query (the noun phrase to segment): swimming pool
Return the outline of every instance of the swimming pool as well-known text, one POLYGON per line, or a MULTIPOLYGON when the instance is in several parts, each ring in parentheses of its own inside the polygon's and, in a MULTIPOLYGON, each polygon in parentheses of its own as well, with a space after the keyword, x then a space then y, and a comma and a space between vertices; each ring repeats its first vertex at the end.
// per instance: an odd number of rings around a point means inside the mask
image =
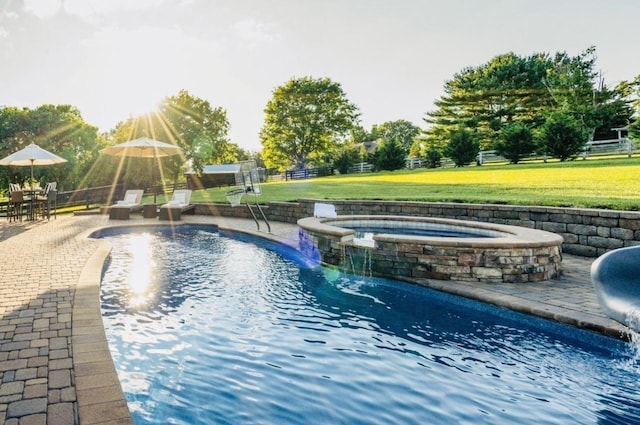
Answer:
POLYGON ((355 424, 494 423, 640 423, 639 365, 632 345, 583 331, 400 282, 346 275, 333 270, 307 267, 294 252, 282 246, 236 234, 220 234, 208 228, 188 226, 174 233, 168 229, 142 229, 106 235, 114 247, 102 284, 103 317, 112 355, 136 424, 174 423, 181 424, 303 424, 318 423, 355 424))

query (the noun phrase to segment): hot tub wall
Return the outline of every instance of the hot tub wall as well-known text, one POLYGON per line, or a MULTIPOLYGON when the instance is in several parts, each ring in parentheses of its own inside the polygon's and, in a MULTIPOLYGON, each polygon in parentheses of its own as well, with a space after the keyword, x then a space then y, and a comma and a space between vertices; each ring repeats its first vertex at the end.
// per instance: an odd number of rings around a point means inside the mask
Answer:
POLYGON ((313 253, 323 264, 335 266, 349 273, 394 278, 420 283, 420 279, 429 279, 500 283, 520 283, 540 281, 555 278, 561 273, 561 246, 538 246, 523 248, 507 247, 503 248, 446 246, 441 246, 414 240, 409 241, 391 237, 382 237, 377 240, 374 247, 358 246, 343 236, 305 229, 300 231, 300 244, 302 249, 313 253))

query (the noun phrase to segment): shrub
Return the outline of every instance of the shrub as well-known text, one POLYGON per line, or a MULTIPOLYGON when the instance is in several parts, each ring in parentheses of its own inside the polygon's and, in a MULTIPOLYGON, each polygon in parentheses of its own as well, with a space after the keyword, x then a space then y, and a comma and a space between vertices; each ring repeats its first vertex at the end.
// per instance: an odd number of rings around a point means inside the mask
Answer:
POLYGON ((391 171, 401 169, 405 167, 405 151, 398 141, 394 139, 390 139, 381 144, 376 151, 375 156, 375 165, 377 170, 386 170, 391 171))
POLYGON ((540 150, 553 157, 558 158, 562 161, 576 157, 581 151, 588 138, 588 133, 582 126, 579 121, 566 111, 554 111, 548 115, 546 120, 540 129, 538 136, 540 150))
POLYGON ((502 156, 514 164, 517 164, 524 156, 534 152, 536 147, 532 132, 528 126, 521 122, 516 122, 506 126, 501 129, 498 141, 495 146, 496 153, 502 156))
POLYGON ((449 142, 445 150, 445 155, 449 157, 455 164, 458 167, 464 166, 469 164, 475 160, 479 151, 479 142, 472 132, 465 127, 461 126, 451 134, 449 142))

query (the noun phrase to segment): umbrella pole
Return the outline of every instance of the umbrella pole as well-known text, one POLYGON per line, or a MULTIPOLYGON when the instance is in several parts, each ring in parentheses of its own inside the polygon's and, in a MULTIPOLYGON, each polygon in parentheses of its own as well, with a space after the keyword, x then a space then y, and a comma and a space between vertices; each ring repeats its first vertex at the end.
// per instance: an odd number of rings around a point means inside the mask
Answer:
POLYGON ((34 188, 34 169, 33 171, 34 165, 34 161, 35 160, 31 159, 31 178, 30 185, 32 192, 34 188))
POLYGON ((151 181, 154 198, 154 199, 153 203, 156 204, 157 193, 155 184, 154 183, 154 178, 156 162, 156 158, 155 149, 154 151, 154 156, 152 165, 151 176, 151 181))

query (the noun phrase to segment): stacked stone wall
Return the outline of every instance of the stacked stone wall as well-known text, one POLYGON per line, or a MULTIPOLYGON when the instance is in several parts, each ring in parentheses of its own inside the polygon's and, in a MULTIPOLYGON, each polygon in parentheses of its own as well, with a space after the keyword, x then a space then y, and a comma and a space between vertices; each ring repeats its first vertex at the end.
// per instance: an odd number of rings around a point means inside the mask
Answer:
MULTIPOLYGON (((559 234, 564 238, 563 251, 571 254, 589 257, 596 257, 610 250, 627 246, 640 245, 640 212, 591 209, 480 204, 444 203, 390 201, 329 200, 300 199, 296 202, 272 202, 262 208, 269 220, 294 223, 301 218, 313 216, 314 202, 333 203, 338 215, 387 215, 420 216, 479 221, 491 223, 512 225, 548 231, 559 234)), ((196 214, 207 214, 247 218, 252 218, 245 205, 233 207, 227 204, 199 204, 196 209, 196 214)), ((259 217, 254 205, 254 213, 259 217)))
POLYGON ((418 283, 424 279, 451 280, 473 282, 502 283, 522 283, 542 281, 558 277, 561 273, 561 260, 560 237, 554 241, 518 240, 522 247, 504 246, 492 246, 476 242, 465 246, 463 242, 454 243, 446 238, 435 238, 431 239, 404 237, 399 240, 391 236, 381 236, 371 245, 357 244, 352 238, 352 233, 348 236, 342 233, 328 230, 332 227, 325 225, 319 220, 307 219, 300 222, 300 241, 301 249, 313 258, 319 259, 325 264, 334 266, 341 270, 357 275, 386 277, 405 280, 418 283))

